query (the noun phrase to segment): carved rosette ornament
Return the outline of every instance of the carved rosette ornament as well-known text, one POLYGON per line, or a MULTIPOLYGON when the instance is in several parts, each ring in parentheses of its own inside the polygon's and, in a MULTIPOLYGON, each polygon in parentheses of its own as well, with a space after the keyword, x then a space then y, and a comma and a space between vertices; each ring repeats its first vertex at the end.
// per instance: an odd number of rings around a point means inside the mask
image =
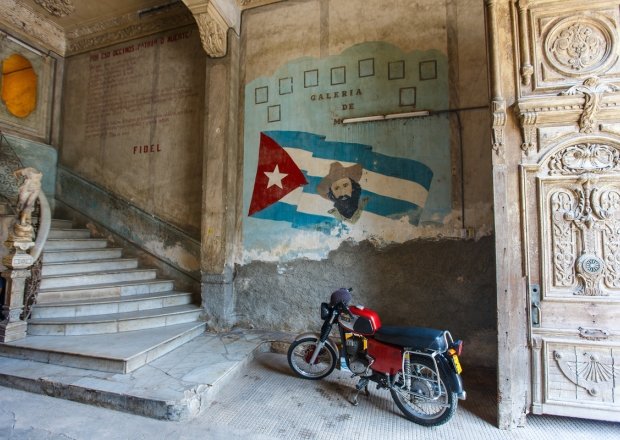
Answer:
POLYGON ((556 349, 553 353, 554 358, 560 370, 569 381, 579 387, 583 388, 592 396, 600 396, 603 390, 610 392, 614 386, 615 378, 619 375, 615 372, 613 361, 609 362, 602 361, 599 354, 585 351, 575 357, 572 353, 567 356, 556 349))
POLYGON ((545 42, 545 49, 546 55, 552 67, 562 74, 569 76, 581 76, 605 70, 613 60, 611 56, 614 52, 616 40, 615 33, 604 20, 594 17, 574 16, 560 21, 548 32, 545 42))
POLYGON ((579 289, 575 293, 576 295, 595 296, 604 296, 607 294, 601 290, 600 286, 604 271, 605 265, 604 261, 596 255, 592 254, 584 254, 577 260, 576 269, 576 273, 580 283, 579 289))
POLYGON ((561 93, 561 95, 583 95, 585 100, 582 114, 579 121, 580 128, 580 132, 585 133, 592 133, 596 124, 598 114, 600 110, 600 103, 603 95, 607 93, 620 92, 620 87, 613 84, 602 83, 598 77, 592 77, 585 80, 583 85, 577 85, 570 88, 566 91, 561 93))
POLYGON ((75 8, 71 0, 35 0, 36 3, 47 11, 52 15, 59 17, 67 16, 74 12, 75 8))

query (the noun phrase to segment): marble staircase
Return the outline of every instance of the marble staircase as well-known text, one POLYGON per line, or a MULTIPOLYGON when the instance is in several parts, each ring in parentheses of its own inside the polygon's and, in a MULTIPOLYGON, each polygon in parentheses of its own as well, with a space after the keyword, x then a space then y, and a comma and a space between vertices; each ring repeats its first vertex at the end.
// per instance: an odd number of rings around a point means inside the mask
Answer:
MULTIPOLYGON (((109 372, 127 373, 174 349, 205 331, 205 323, 200 321, 201 308, 195 304, 192 293, 175 291, 173 281, 157 278, 157 270, 139 267, 137 258, 123 258, 123 249, 108 246, 106 239, 92 238, 89 230, 73 228, 70 221, 54 219, 43 253, 39 295, 28 322, 28 336, 22 340, 0 345, 0 355, 109 372)), ((0 216, 7 209, 0 204, 0 216)))

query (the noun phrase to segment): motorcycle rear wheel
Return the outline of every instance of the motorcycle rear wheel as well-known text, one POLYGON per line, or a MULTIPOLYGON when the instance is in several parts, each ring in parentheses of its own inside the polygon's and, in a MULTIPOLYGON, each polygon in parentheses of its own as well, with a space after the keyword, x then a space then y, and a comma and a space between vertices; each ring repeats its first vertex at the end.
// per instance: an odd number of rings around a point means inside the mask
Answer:
POLYGON ((289 365, 296 375, 304 379, 317 380, 321 379, 329 375, 337 365, 338 357, 333 349, 328 343, 322 348, 313 364, 309 363, 318 342, 316 338, 310 337, 306 337, 293 342, 288 350, 287 357, 289 365))
POLYGON ((439 426, 449 421, 456 412, 458 401, 457 395, 446 386, 447 381, 436 373, 434 364, 430 358, 422 357, 414 357, 410 359, 411 385, 408 390, 400 372, 394 386, 390 390, 393 400, 405 416, 415 423, 425 426, 439 426))

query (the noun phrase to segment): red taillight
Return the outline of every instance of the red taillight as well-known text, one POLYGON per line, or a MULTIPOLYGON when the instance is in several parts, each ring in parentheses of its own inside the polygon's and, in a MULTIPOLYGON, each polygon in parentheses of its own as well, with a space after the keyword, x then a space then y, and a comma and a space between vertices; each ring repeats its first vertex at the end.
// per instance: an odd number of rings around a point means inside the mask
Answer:
POLYGON ((451 348, 455 350, 456 354, 461 357, 463 345, 463 341, 462 340, 458 340, 451 344, 451 348))

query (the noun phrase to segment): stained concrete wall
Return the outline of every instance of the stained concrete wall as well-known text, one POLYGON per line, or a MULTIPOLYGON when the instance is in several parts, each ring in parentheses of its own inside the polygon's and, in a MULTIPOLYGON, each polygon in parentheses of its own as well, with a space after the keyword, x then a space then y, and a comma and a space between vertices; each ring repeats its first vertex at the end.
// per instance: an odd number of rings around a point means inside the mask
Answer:
POLYGON ((195 238, 200 236, 202 137, 202 114, 206 55, 201 45, 197 26, 187 26, 67 58, 64 84, 63 135, 60 164, 82 177, 195 238))
MULTIPOLYGON (((246 160, 258 144, 247 136, 249 114, 246 104, 244 132, 239 135, 244 154, 244 200, 241 207, 242 224, 236 261, 234 284, 235 319, 239 324, 290 330, 319 329, 318 305, 337 287, 353 287, 355 302, 377 309, 386 324, 430 326, 449 329, 469 346, 466 362, 490 366, 496 363, 496 314, 492 203, 491 160, 483 1, 412 1, 308 0, 284 2, 244 12, 241 36, 241 102, 261 103, 264 95, 250 95, 262 78, 287 77, 281 67, 306 62, 320 63, 361 45, 380 43, 408 54, 432 51, 446 58, 448 80, 445 87, 450 112, 446 112, 448 136, 448 153, 443 159, 450 170, 447 185, 449 197, 447 213, 413 226, 410 236, 397 240, 380 232, 343 235, 291 230, 291 223, 269 220, 272 246, 255 253, 249 244, 261 239, 261 223, 248 215, 248 176, 257 172, 256 164, 246 160), (288 241, 277 243, 277 223, 288 241)), ((324 127, 317 125, 322 132, 330 130, 334 118, 325 118, 324 127)), ((366 125, 366 132, 379 131, 377 122, 366 125)), ((294 88, 305 86, 292 73, 294 88)), ((293 123, 278 129, 299 130, 293 123)), ((269 130, 268 122, 258 130, 269 130)), ((305 108, 291 110, 303 114, 305 108)), ((353 230, 355 225, 344 225, 353 230)))

